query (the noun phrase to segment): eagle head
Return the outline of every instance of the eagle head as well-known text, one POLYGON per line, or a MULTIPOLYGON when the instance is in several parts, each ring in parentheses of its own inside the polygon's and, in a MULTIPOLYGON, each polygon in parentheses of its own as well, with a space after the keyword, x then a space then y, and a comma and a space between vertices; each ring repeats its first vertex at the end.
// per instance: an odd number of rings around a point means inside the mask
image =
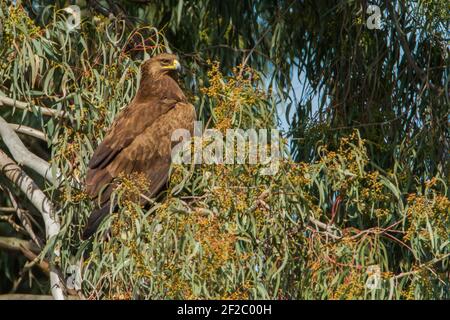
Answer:
POLYGON ((163 53, 155 56, 143 63, 142 67, 143 75, 148 76, 152 78, 158 78, 163 75, 167 75, 174 76, 177 72, 181 71, 181 65, 176 55, 167 53, 163 53))

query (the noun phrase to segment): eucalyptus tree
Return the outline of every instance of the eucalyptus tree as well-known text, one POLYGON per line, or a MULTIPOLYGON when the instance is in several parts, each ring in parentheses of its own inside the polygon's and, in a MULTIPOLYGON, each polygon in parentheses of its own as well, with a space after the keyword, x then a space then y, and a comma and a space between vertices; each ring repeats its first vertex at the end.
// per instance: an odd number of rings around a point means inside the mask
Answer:
MULTIPOLYGON (((185 0, 147 1, 78 0, 74 1, 2 1, 0 7, 0 70, 1 200, 0 247, 19 254, 0 251, 1 291, 48 293, 47 279, 62 288, 51 293, 56 297, 77 291, 79 284, 70 284, 68 272, 82 270, 84 288, 76 293, 85 297, 108 298, 448 298, 449 158, 449 14, 447 1, 310 1, 306 0, 202 1, 185 0), (290 143, 278 174, 268 178, 249 165, 175 167, 168 191, 152 208, 143 208, 126 201, 108 225, 115 236, 112 241, 81 242, 79 231, 92 207, 82 191, 86 165, 94 147, 122 107, 134 96, 139 80, 140 61, 165 50, 177 53, 185 65, 184 85, 205 127, 276 128, 282 120, 290 126, 285 136, 290 143), (369 290, 365 283, 376 275, 381 290, 369 290), (79 8, 81 20, 70 20, 79 8)), ((145 188, 145 181, 124 177, 118 198, 145 188)))

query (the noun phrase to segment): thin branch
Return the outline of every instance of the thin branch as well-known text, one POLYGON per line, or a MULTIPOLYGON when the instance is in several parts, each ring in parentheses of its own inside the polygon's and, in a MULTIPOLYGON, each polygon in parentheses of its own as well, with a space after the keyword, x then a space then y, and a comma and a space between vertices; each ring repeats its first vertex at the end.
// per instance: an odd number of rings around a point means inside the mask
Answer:
POLYGON ((337 228, 333 228, 333 226, 328 225, 318 220, 311 216, 309 218, 309 222, 311 222, 316 228, 317 229, 323 229, 325 234, 336 240, 342 239, 342 236, 341 236, 335 233, 340 233, 338 229, 337 228))
POLYGON ((51 168, 48 162, 38 157, 27 149, 18 136, 4 119, 0 116, 0 135, 14 158, 19 164, 22 164, 32 169, 53 184, 56 184, 56 180, 51 173, 51 168))
POLYGON ((7 192, 14 209, 23 227, 30 237, 39 248, 43 248, 43 244, 41 240, 37 237, 32 228, 31 222, 27 215, 26 211, 21 208, 18 203, 15 197, 9 189, 6 189, 7 192))
POLYGON ((47 142, 47 138, 45 134, 43 132, 33 128, 26 126, 18 124, 14 124, 10 123, 9 125, 15 132, 28 135, 34 137, 43 141, 47 142))
POLYGON ((33 243, 29 241, 12 237, 0 237, 0 248, 7 250, 16 251, 20 251, 28 260, 32 261, 44 272, 48 274, 50 269, 48 262, 44 261, 39 261, 38 256, 39 248, 33 243))
POLYGON ((406 272, 401 273, 392 277, 390 280, 392 281, 396 280, 395 281, 403 277, 413 275, 422 271, 422 269, 426 268, 443 260, 450 257, 450 253, 448 253, 438 258, 437 257, 425 263, 424 263, 417 267, 417 269, 412 271, 406 272))
POLYGON ((430 266, 450 257, 450 253, 448 253, 438 258, 437 257, 433 259, 432 260, 422 264, 415 270, 414 270, 407 272, 403 272, 390 278, 389 280, 390 286, 390 290, 388 298, 390 300, 393 298, 395 286, 398 280, 404 277, 414 275, 420 272, 425 268, 434 273, 432 269, 430 269, 430 266))
POLYGON ((0 221, 1 220, 5 221, 10 224, 13 229, 17 232, 27 233, 26 232, 26 230, 15 222, 13 216, 14 215, 1 215, 0 217, 0 221))
POLYGON ((0 207, 0 212, 14 212, 16 211, 14 207, 0 207))
MULTIPOLYGON (((248 54, 244 56, 243 62, 241 64, 241 69, 239 73, 241 77, 244 70, 244 68, 247 64, 251 56, 256 49, 259 45, 264 39, 271 29, 273 24, 269 24, 263 32, 261 36, 255 43, 253 47, 249 50, 248 54)), ((293 0, 281 14, 277 15, 277 16, 274 21, 277 22, 289 11, 293 4, 297 3, 295 2, 297 1, 293 0)))
POLYGON ((414 69, 417 74, 432 90, 436 91, 440 94, 442 90, 435 85, 429 81, 426 72, 422 70, 414 59, 406 38, 404 31, 402 30, 393 6, 391 2, 387 1, 388 10, 391 16, 394 23, 395 28, 399 38, 400 44, 404 52, 408 62, 410 66, 414 69))
POLYGON ((29 103, 16 100, 13 99, 8 97, 2 96, 0 96, 0 106, 8 106, 18 108, 18 109, 27 110, 31 112, 33 111, 33 108, 37 108, 42 114, 43 115, 49 116, 62 117, 62 118, 66 117, 66 112, 62 111, 55 110, 50 108, 39 106, 31 106, 29 103))
POLYGON ((109 16, 110 12, 108 9, 101 5, 98 1, 94 0, 88 0, 87 3, 89 7, 93 9, 97 12, 107 17, 109 16))
MULTIPOLYGON (((41 214, 44 221, 47 241, 57 236, 60 230, 60 224, 54 210, 53 205, 50 201, 29 176, 0 149, 0 170, 13 184, 17 185, 41 214)), ((56 299, 64 299, 64 295, 62 290, 64 286, 58 274, 57 268, 53 265, 50 265, 50 280, 52 296, 56 299)), ((54 255, 59 256, 59 250, 55 249, 53 252, 54 255)))
POLYGON ((250 212, 255 210, 259 207, 264 207, 264 209, 269 210, 270 210, 270 207, 264 201, 270 193, 272 189, 272 187, 269 187, 261 193, 251 207, 248 208, 249 213, 250 212))
POLYGON ((128 0, 131 2, 142 4, 148 4, 152 2, 152 0, 128 0))
MULTIPOLYGON (((48 295, 43 295, 23 294, 2 294, 4 295, 0 295, 0 300, 52 300, 52 296, 48 295)), ((76 296, 67 296, 68 300, 80 300, 80 298, 76 296)))

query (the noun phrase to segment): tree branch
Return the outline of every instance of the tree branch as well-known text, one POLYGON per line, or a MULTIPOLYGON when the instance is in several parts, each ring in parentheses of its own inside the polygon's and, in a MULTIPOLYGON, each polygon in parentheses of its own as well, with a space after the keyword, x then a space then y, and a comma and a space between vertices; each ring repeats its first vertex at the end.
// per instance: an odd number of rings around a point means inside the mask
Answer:
POLYGON ((0 135, 14 158, 19 164, 22 164, 32 169, 53 184, 56 184, 56 179, 52 176, 51 172, 51 168, 48 162, 38 157, 27 149, 18 136, 4 119, 0 116, 0 135))
POLYGON ((414 59, 407 41, 405 34, 402 30, 393 6, 391 2, 387 1, 388 10, 391 16, 394 23, 395 28, 399 38, 400 44, 404 52, 406 57, 409 64, 415 71, 419 77, 423 81, 433 90, 438 92, 440 95, 440 89, 435 85, 429 81, 425 71, 421 69, 417 63, 414 59))
POLYGON ((14 212, 16 211, 14 207, 0 207, 0 212, 14 212))
POLYGON ((47 142, 47 140, 46 136, 43 132, 30 127, 18 124, 14 124, 10 123, 9 125, 15 132, 25 134, 47 142))
MULTIPOLYGON (((43 295, 23 294, 2 294, 4 295, 0 295, 0 300, 52 300, 52 296, 48 295, 43 295)), ((80 300, 80 298, 76 296, 68 296, 68 300, 80 300)))
MULTIPOLYGON (((0 170, 9 180, 20 188, 20 189, 41 214, 44 221, 46 233, 47 242, 51 239, 57 236, 60 230, 60 224, 54 210, 53 205, 45 195, 38 187, 32 179, 18 166, 0 149, 0 170)), ((50 280, 52 296, 56 299, 64 299, 63 289, 64 285, 61 281, 56 266, 50 264, 50 280)), ((55 249, 53 252, 54 255, 59 256, 59 250, 55 249)))
POLYGON ((437 257, 429 261, 424 263, 419 266, 414 270, 408 272, 404 272, 399 274, 392 277, 391 276, 391 281, 395 280, 395 281, 403 277, 413 275, 418 273, 422 271, 422 269, 441 261, 446 259, 450 257, 450 253, 447 253, 440 257, 437 257))
POLYGON ((33 107, 38 109, 43 114, 41 115, 60 117, 66 117, 66 112, 62 111, 55 110, 50 108, 39 106, 32 106, 28 103, 20 101, 15 100, 11 98, 3 96, 0 96, 0 106, 4 105, 5 106, 9 106, 32 112, 33 111, 33 107))
POLYGON ((37 237, 32 228, 32 226, 30 220, 27 215, 26 211, 21 208, 18 203, 15 197, 9 189, 6 189, 7 192, 14 209, 23 227, 30 237, 39 248, 43 248, 43 244, 41 240, 37 237))
POLYGON ((309 222, 310 222, 317 228, 323 229, 325 233, 335 240, 341 239, 342 237, 338 234, 336 233, 339 233, 338 229, 332 227, 334 226, 332 226, 328 225, 318 220, 311 216, 309 218, 309 222))
MULTIPOLYGON (((7 250, 16 251, 20 251, 28 260, 32 261, 38 258, 39 248, 31 242, 29 241, 12 237, 0 237, 0 248, 7 250)), ((40 261, 37 265, 42 271, 48 274, 49 272, 49 266, 48 262, 44 261, 40 261)))

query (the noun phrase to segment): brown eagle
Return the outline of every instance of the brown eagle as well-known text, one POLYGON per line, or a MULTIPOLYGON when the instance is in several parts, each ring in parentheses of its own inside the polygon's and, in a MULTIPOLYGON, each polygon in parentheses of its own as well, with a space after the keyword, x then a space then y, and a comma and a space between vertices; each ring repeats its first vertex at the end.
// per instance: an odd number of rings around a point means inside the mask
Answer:
POLYGON ((95 151, 89 163, 86 181, 86 190, 91 199, 96 203, 96 207, 89 217, 82 236, 84 240, 89 238, 97 229, 101 222, 110 211, 110 207, 115 206, 110 199, 112 193, 116 187, 114 180, 121 174, 143 173, 148 178, 150 185, 149 191, 145 194, 148 198, 154 196, 166 185, 171 162, 171 151, 172 147, 171 136, 173 131, 177 129, 188 129, 192 134, 195 117, 195 109, 187 100, 176 80, 181 67, 175 55, 165 53, 156 56, 144 62, 141 68, 141 81, 136 95, 129 105, 122 111, 114 122, 103 140, 95 151))

